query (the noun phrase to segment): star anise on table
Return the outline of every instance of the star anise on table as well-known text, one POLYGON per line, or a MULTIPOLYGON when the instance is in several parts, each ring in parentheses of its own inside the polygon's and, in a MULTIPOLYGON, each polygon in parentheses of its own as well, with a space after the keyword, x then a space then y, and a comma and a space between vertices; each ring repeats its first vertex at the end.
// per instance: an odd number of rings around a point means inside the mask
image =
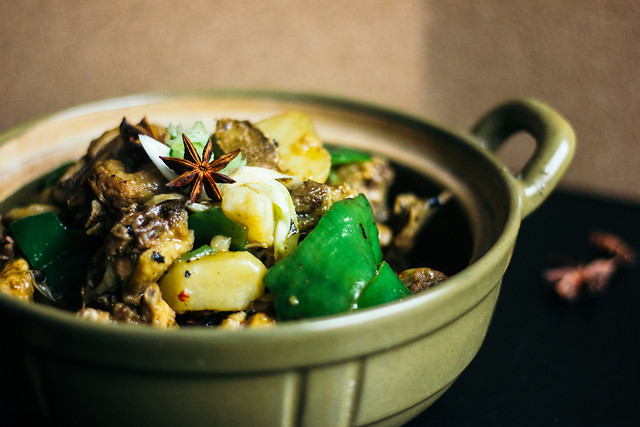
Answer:
POLYGON ((169 188, 185 188, 191 185, 191 187, 189 199, 191 203, 195 203, 201 195, 203 187, 207 195, 213 200, 221 200, 222 195, 216 183, 233 183, 236 181, 226 175, 217 173, 226 167, 240 152, 240 149, 223 155, 210 162, 212 154, 212 141, 210 138, 204 148, 202 159, 193 144, 185 134, 182 135, 185 151, 184 158, 160 157, 166 165, 178 174, 178 177, 166 184, 169 188))
POLYGON ((544 280, 551 284, 558 296, 567 301, 575 301, 584 294, 601 294, 606 291, 613 276, 619 269, 633 267, 636 262, 636 254, 634 249, 619 237, 610 233, 597 231, 591 233, 589 237, 591 244, 599 253, 598 257, 586 263, 575 263, 567 265, 562 265, 546 269, 543 273, 544 280))

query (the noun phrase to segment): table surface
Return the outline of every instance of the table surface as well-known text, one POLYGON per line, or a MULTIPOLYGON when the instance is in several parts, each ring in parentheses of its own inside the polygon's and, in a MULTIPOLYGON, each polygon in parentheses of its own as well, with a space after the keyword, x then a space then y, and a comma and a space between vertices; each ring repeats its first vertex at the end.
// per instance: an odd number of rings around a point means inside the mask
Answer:
POLYGON ((616 272, 605 294, 585 298, 573 303, 562 301, 542 279, 542 272, 560 255, 579 261, 590 261, 589 232, 596 230, 614 233, 640 251, 640 205, 623 203, 566 192, 556 192, 542 206, 523 221, 513 257, 504 279, 496 309, 484 342, 476 357, 447 392, 428 409, 407 425, 412 426, 619 426, 638 425, 640 418, 640 370, 639 365, 640 343, 640 309, 640 266, 616 272))

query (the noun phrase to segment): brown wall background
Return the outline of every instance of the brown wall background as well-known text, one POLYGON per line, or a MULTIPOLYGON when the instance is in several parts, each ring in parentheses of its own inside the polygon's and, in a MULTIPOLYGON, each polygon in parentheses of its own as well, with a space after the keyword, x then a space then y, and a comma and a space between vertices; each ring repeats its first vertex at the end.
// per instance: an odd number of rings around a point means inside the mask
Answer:
MULTIPOLYGON (((579 144, 575 160, 562 184, 566 188, 640 201, 640 152, 636 128, 640 113, 640 2, 623 1, 527 0, 517 1, 431 0, 267 1, 69 0, 62 2, 28 0, 4 1, 0 5, 0 131, 50 112, 92 100, 148 91, 228 87, 267 88, 319 92, 371 101, 407 111, 457 129, 468 129, 487 109, 511 97, 536 96, 563 113, 574 126, 579 144)), ((502 153, 507 163, 516 169, 531 149, 524 139, 518 139, 502 153)))

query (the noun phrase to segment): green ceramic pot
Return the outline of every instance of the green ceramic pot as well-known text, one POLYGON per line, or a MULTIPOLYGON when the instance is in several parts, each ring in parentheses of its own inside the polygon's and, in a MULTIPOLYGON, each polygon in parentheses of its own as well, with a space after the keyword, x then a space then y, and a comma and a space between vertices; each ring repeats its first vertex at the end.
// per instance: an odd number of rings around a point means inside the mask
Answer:
POLYGON ((433 232, 422 241, 414 257, 416 263, 436 267, 429 253, 449 259, 458 272, 442 285, 403 301, 351 314, 306 321, 284 323, 267 330, 224 331, 201 328, 166 330, 117 324, 100 324, 77 318, 74 314, 42 305, 21 303, 0 294, 1 371, 3 392, 45 420, 63 421, 67 425, 331 425, 397 425, 411 419, 444 393, 477 353, 488 327, 522 219, 535 210, 556 185, 571 161, 575 145, 573 130, 559 114, 535 100, 515 100, 491 110, 470 133, 450 131, 420 118, 366 104, 312 95, 247 91, 142 95, 94 103, 67 110, 12 130, 0 138, 0 198, 7 206, 21 197, 8 197, 56 165, 82 155, 89 140, 118 125, 124 115, 134 121, 148 115, 152 122, 189 124, 202 119, 210 129, 215 118, 228 117, 258 120, 293 108, 310 114, 324 141, 366 149, 389 157, 406 170, 405 182, 425 191, 449 190, 455 197, 440 226, 445 233, 433 232), (522 131, 532 134, 537 146, 520 175, 512 175, 492 153, 512 134, 522 131))

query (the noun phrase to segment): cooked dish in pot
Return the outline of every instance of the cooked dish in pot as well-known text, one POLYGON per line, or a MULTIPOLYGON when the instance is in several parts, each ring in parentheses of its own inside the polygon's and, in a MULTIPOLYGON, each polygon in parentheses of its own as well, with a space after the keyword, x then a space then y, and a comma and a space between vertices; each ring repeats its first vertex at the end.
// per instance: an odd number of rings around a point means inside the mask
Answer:
POLYGON ((0 291, 28 301, 35 300, 76 311, 81 316, 98 321, 148 324, 159 327, 202 325, 230 328, 271 326, 280 321, 319 317, 366 308, 403 298, 445 281, 447 275, 427 267, 407 268, 405 261, 432 210, 448 198, 447 192, 427 198, 404 192, 388 199, 395 172, 388 160, 350 149, 325 147, 308 116, 298 112, 289 112, 254 123, 233 119, 218 119, 212 133, 200 122, 189 128, 170 124, 166 127, 150 123, 146 118, 134 125, 125 118, 119 125, 91 142, 83 158, 49 173, 31 204, 10 209, 2 217, 0 264, 0 291))

